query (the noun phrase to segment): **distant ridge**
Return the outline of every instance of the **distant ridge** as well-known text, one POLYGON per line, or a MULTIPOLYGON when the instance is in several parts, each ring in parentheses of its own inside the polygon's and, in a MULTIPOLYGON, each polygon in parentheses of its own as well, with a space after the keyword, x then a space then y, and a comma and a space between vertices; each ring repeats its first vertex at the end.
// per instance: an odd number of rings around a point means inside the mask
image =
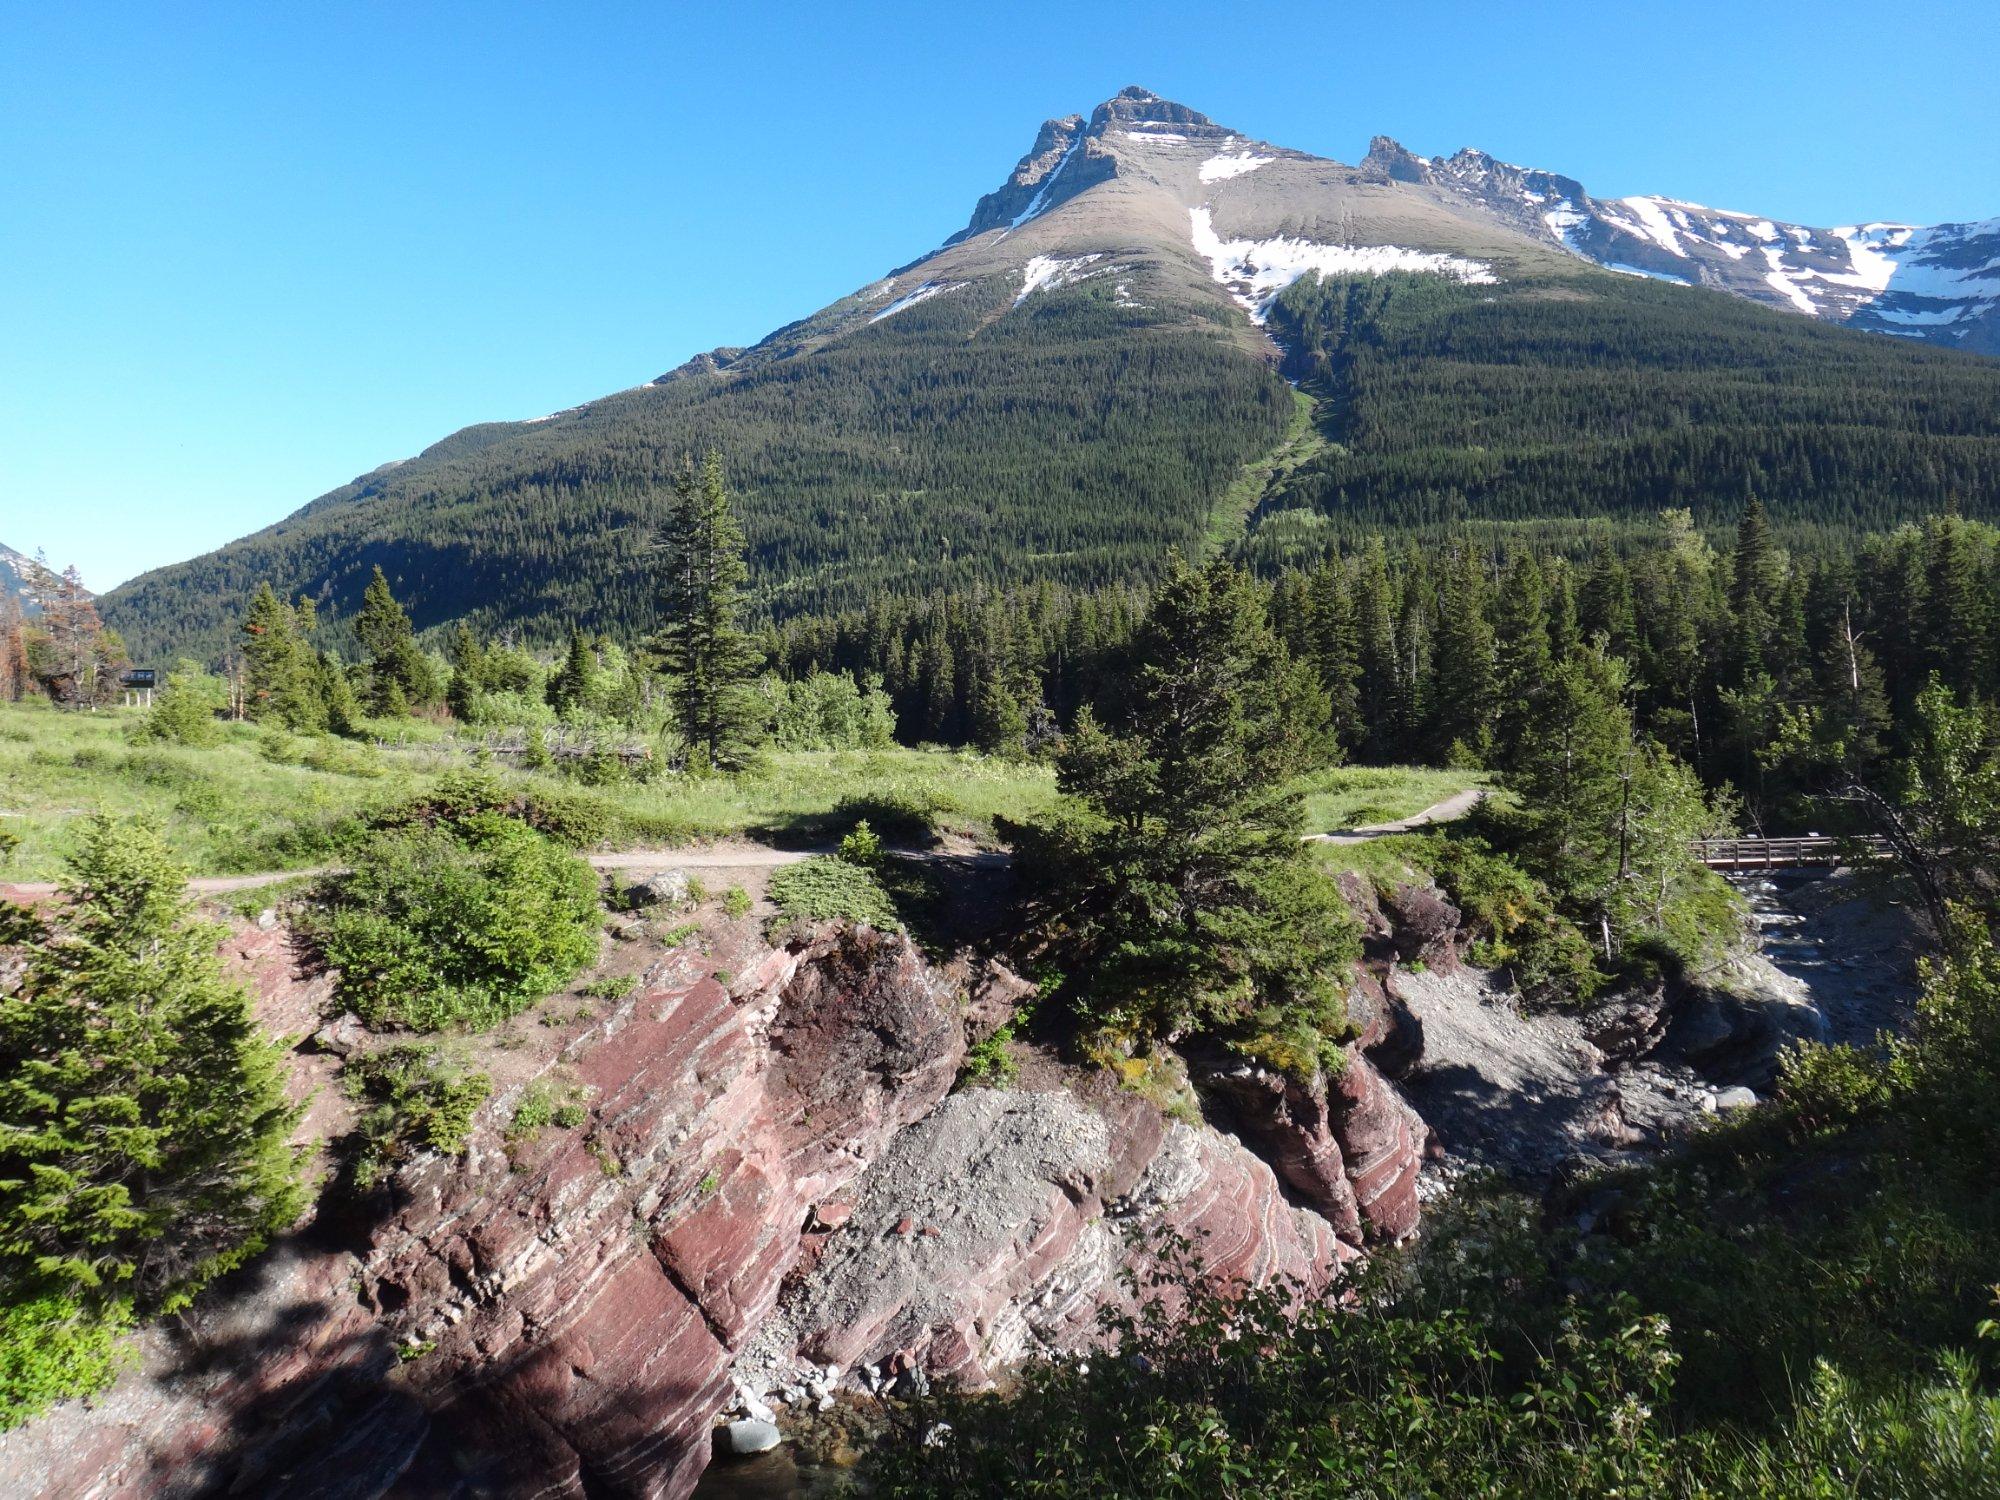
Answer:
MULTIPOLYGON (((1168 550, 1226 546, 1263 565, 1305 560, 1367 528, 1546 528, 1686 506, 1702 525, 1726 525, 1751 489, 1766 495, 1777 521, 1842 529, 1898 523, 1958 498, 1970 515, 2000 508, 2000 363, 1967 352, 1992 348, 1999 253, 1991 225, 1809 229, 1657 199, 1596 200, 1575 180, 1470 152, 1430 159, 1379 137, 1357 166, 1264 142, 1138 86, 1039 126, 1022 157, 947 242, 753 344, 699 354, 650 382, 525 421, 480 423, 352 480, 226 548, 137 578, 106 597, 104 611, 140 655, 218 654, 256 584, 314 597, 334 633, 380 564, 424 630, 459 620, 553 642, 572 625, 636 635, 658 623, 657 538, 672 477, 689 451, 722 449, 750 544, 752 603, 773 617, 862 609, 875 594, 1046 583, 1095 587, 1147 578, 1168 550), (1292 460, 1259 471, 1259 461, 1291 442, 1292 460)), ((773 237, 800 243, 804 226, 772 223, 773 237)))

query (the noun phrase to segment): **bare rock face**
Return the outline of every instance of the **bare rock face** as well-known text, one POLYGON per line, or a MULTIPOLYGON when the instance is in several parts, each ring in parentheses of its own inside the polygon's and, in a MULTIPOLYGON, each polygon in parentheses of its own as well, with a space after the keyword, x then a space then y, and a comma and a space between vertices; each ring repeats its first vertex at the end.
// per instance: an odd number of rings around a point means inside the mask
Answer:
POLYGON ((396 1210, 373 1224, 358 1251, 289 1247, 252 1269, 270 1289, 232 1287, 203 1305, 185 1348, 156 1333, 148 1373, 127 1379, 90 1413, 73 1406, 0 1445, 0 1493, 57 1496, 153 1496, 225 1490, 302 1495, 442 1494, 681 1497, 691 1490, 710 1453, 710 1422, 727 1397, 735 1344, 767 1314, 799 1255, 811 1205, 836 1198, 898 1131, 928 1113, 951 1085, 964 1050, 959 1023, 937 981, 905 938, 831 930, 787 951, 769 952, 732 987, 691 975, 634 997, 569 1048, 572 1076, 591 1090, 587 1125, 505 1150, 495 1120, 511 1118, 513 1097, 494 1101, 463 1160, 422 1159, 395 1178, 396 1210), (64 1445, 65 1421, 91 1438, 64 1445))
POLYGON ((1435 886, 1406 883, 1388 892, 1381 898, 1381 909, 1391 925, 1396 950, 1404 962, 1419 962, 1442 973, 1454 972, 1459 965, 1460 913, 1435 886))
POLYGON ((1269 1167, 1219 1132, 1168 1120, 1132 1096, 1112 1095, 1088 1104, 1069 1091, 1015 1092, 975 1090, 956 1095, 895 1141, 858 1183, 852 1211, 738 1362, 738 1379, 750 1390, 779 1391, 808 1367, 872 1391, 909 1379, 947 1377, 977 1385, 1023 1358, 1085 1349, 1095 1343, 1097 1310, 1128 1299, 1120 1273, 1152 1269, 1165 1231, 1189 1240, 1207 1276, 1222 1285, 1292 1277, 1314 1291, 1327 1285, 1354 1254, 1318 1215, 1288 1205, 1269 1167))
POLYGON ((1356 1249, 1369 1242, 1403 1239, 1416 1229, 1418 1215, 1416 1188, 1426 1140, 1425 1126, 1363 1052, 1352 1050, 1339 1076, 1303 1083, 1275 1070, 1242 1060, 1210 1061, 1201 1081, 1230 1101, 1244 1130, 1255 1140, 1288 1187, 1329 1222, 1343 1242, 1356 1249))
POLYGON ((1425 1123, 1363 1054, 1355 1053, 1338 1077, 1328 1083, 1330 1125, 1343 1153, 1344 1170, 1351 1185, 1367 1236, 1372 1241, 1399 1241, 1417 1229, 1420 1209, 1417 1189, 1428 1133, 1425 1123))

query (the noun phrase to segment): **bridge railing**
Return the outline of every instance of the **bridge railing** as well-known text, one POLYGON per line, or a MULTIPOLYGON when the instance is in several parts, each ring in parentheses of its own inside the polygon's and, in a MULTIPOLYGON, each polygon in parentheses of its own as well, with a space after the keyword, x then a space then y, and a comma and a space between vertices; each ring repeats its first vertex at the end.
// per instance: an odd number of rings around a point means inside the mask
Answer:
POLYGON ((1839 838, 1821 835, 1804 836, 1767 838, 1756 836, 1695 841, 1698 855, 1709 868, 1724 870, 1773 869, 1837 865, 1855 859, 1875 859, 1889 857, 1887 841, 1879 838, 1839 838))

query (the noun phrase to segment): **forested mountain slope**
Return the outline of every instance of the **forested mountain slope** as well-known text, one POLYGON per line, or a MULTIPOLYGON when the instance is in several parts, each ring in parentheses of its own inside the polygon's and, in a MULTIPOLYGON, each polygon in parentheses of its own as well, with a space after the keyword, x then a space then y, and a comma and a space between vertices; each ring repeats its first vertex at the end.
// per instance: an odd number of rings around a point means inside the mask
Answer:
POLYGON ((691 452, 722 450, 749 537, 755 603, 778 617, 853 605, 871 593, 1040 579, 1088 585, 1148 575, 1170 546, 1231 545, 1233 516, 1249 505, 1253 555, 1310 553, 1357 527, 1424 525, 1463 514, 1513 522, 1691 504, 1704 522, 1732 519, 1747 488, 1763 491, 1780 523, 1873 524, 1955 502, 1976 513, 1992 503, 2000 366, 1601 270, 1474 196, 1253 141, 1136 88, 1081 116, 1048 122, 1015 171, 944 248, 747 349, 716 350, 647 385, 531 422, 474 426, 325 495, 279 523, 207 556, 145 575, 110 595, 104 609, 142 655, 214 654, 256 582, 315 597, 329 622, 352 613, 373 566, 383 565, 422 629, 463 617, 547 641, 571 624, 633 634, 655 623, 654 549, 671 477, 691 452), (1313 394, 1322 446, 1304 464, 1281 364, 1313 394), (1249 482, 1245 466, 1283 445, 1287 459, 1249 482))

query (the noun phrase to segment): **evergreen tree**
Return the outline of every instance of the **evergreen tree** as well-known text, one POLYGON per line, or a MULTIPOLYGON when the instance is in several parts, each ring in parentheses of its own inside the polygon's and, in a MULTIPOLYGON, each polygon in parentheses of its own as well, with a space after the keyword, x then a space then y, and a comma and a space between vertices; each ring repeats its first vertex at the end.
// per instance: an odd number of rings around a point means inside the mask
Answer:
POLYGON ((1492 757, 1496 699, 1496 654, 1494 630, 1488 619, 1484 559, 1469 545, 1459 548, 1446 563, 1436 634, 1433 700, 1434 744, 1439 753, 1483 765, 1492 757))
POLYGON ((1536 711, 1533 732, 1524 739, 1507 783, 1522 805, 1524 863, 1556 893, 1573 913, 1602 927, 1609 947, 1607 900, 1619 871, 1618 828, 1626 792, 1623 776, 1632 748, 1632 725, 1622 701, 1628 674, 1620 659, 1588 649, 1555 666, 1536 711))
POLYGON ((739 627, 740 591, 746 576, 743 533, 732 513, 719 454, 711 450, 697 473, 690 460, 675 481, 663 612, 666 622, 660 637, 662 661, 673 678, 671 693, 677 723, 691 762, 704 768, 731 769, 746 762, 757 715, 750 683, 756 665, 749 642, 739 627))
POLYGON ((326 706, 327 726, 334 734, 351 737, 361 734, 365 723, 361 706, 345 668, 338 658, 327 652, 321 652, 316 655, 315 666, 319 696, 326 706))
POLYGON ((486 691, 486 652, 465 621, 461 621, 452 633, 447 654, 452 673, 448 694, 448 704, 455 718, 465 724, 478 718, 480 703, 486 691))
POLYGON ((326 712, 310 649, 303 638, 306 625, 297 610, 281 601, 266 582, 258 584, 240 628, 243 663, 243 714, 254 722, 274 722, 298 732, 313 732, 325 728, 326 712))
POLYGON ((1322 754, 1329 712, 1311 669, 1293 661, 1270 629, 1263 601, 1247 576, 1220 559, 1197 570, 1175 559, 1138 634, 1130 707, 1121 724, 1107 729, 1086 709, 1058 758, 1058 784, 1085 809, 1044 828, 1027 845, 1052 931, 1071 952, 1067 996, 1087 1017, 1129 1034, 1163 1041, 1192 1030, 1223 1036, 1293 1071, 1307 1073, 1329 1061, 1346 1034, 1342 997, 1355 943, 1331 884, 1312 867, 1299 840, 1304 809, 1285 784, 1322 754))
POLYGON ((1361 702, 1370 730, 1366 746, 1372 758, 1387 759, 1394 754, 1399 726, 1407 715, 1407 703, 1403 695, 1396 622, 1397 602, 1388 566, 1386 548, 1380 537, 1371 537, 1362 555, 1356 592, 1361 702))
POLYGON ((1748 682, 1765 670, 1782 578, 1781 564, 1771 537, 1767 514, 1760 499, 1750 496, 1740 518, 1732 564, 1729 601, 1734 633, 1730 662, 1737 686, 1748 682))
POLYGON ((1920 625, 1926 648, 1926 667, 1957 695, 1965 696, 1979 685, 1988 644, 1986 637, 1987 616, 1982 607, 1978 560, 1969 527, 1954 513, 1931 518, 1924 527, 1925 575, 1920 625))
POLYGON ((1635 656, 1637 628, 1630 575, 1607 538, 1599 537, 1577 601, 1579 627, 1586 640, 1602 636, 1612 654, 1628 658, 1635 656))
POLYGON ((363 607, 356 619, 356 632, 370 656, 370 678, 374 709, 385 717, 399 717, 435 699, 436 688, 428 662, 416 644, 410 617, 395 599, 379 564, 364 592, 363 607))
POLYGON ((1360 710, 1361 664, 1357 626, 1346 566, 1338 558, 1329 558, 1309 577, 1307 611, 1308 631, 1304 655, 1315 669, 1329 705, 1332 737, 1344 749, 1360 744, 1364 731, 1360 710))
POLYGON ((11 1302, 44 1290, 100 1303, 133 1302, 141 1312, 177 1308, 212 1277, 244 1261, 293 1218, 302 1202, 279 1052, 259 1037, 246 992, 226 979, 216 952, 218 929, 198 922, 183 891, 187 873, 173 862, 154 828, 97 818, 87 825, 63 888, 65 903, 46 919, 11 917, 27 959, 19 987, 0 1008, 0 1288, 11 1302))
POLYGON ((598 662, 588 642, 580 629, 572 627, 563 665, 549 678, 545 692, 547 703, 560 715, 566 715, 577 709, 586 709, 591 706, 596 693, 598 677, 598 662))
POLYGON ((1534 705, 1545 687, 1551 668, 1548 607, 1542 570, 1532 555, 1523 552, 1513 558, 1503 578, 1495 606, 1494 647, 1497 733, 1502 764, 1513 764, 1523 736, 1530 731, 1534 705))

